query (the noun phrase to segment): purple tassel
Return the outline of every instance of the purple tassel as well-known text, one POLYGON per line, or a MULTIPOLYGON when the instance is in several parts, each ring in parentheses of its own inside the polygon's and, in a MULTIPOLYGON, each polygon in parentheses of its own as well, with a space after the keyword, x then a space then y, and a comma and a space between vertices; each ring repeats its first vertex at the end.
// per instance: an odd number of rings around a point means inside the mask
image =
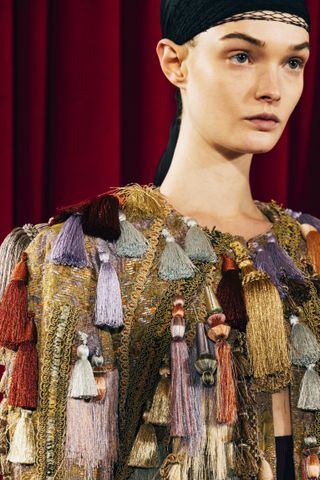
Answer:
POLYGON ((64 265, 81 268, 88 267, 89 265, 84 243, 84 237, 82 228, 80 215, 74 214, 66 220, 57 237, 50 256, 50 261, 55 264, 64 265))
POLYGON ((117 459, 118 451, 118 430, 117 426, 118 418, 118 386, 119 382, 118 371, 115 369, 106 373, 106 394, 104 399, 100 401, 90 402, 68 398, 67 411, 67 422, 65 452, 66 463, 67 469, 71 469, 75 463, 79 464, 85 471, 85 478, 91 477, 95 469, 99 467, 103 469, 104 477, 102 478, 111 479, 114 465, 117 459))
POLYGON ((304 214, 302 213, 298 218, 299 223, 302 224, 307 224, 311 225, 316 228, 319 233, 320 231, 320 219, 317 218, 309 214, 304 214))
POLYGON ((278 243, 274 235, 269 233, 267 236, 268 240, 264 247, 255 244, 257 251, 255 260, 255 264, 258 269, 267 273, 277 288, 281 297, 284 298, 286 295, 286 290, 282 284, 281 279, 283 274, 290 280, 298 281, 303 283, 305 279, 303 272, 297 268, 290 256, 287 253, 278 243))
POLYGON ((195 417, 195 401, 193 388, 191 384, 189 361, 188 348, 185 341, 182 339, 177 339, 172 341, 171 346, 171 409, 172 413, 171 428, 170 435, 176 437, 189 437, 194 435, 197 431, 197 423, 195 417))
POLYGON ((123 326, 123 312, 120 285, 116 271, 110 261, 109 253, 105 251, 100 251, 98 250, 99 256, 101 263, 97 284, 96 305, 96 312, 95 325, 101 328, 105 327, 118 328, 123 326))

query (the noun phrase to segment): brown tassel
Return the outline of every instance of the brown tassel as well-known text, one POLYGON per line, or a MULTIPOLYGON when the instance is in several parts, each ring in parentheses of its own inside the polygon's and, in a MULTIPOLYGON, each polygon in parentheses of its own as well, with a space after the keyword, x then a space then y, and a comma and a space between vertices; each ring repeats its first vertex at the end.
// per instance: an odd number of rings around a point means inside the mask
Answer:
POLYGON ((244 300, 244 296, 238 269, 234 261, 226 255, 223 255, 222 273, 222 277, 218 285, 216 293, 219 301, 228 321, 232 328, 235 328, 241 331, 246 331, 247 315, 244 300))
POLYGON ((20 407, 27 409, 37 409, 38 387, 38 357, 37 350, 35 345, 36 341, 36 328, 34 322, 34 318, 33 314, 29 314, 26 332, 25 342, 20 345, 17 352, 13 369, 8 398, 8 402, 11 406, 20 407))
POLYGON ((220 338, 217 342, 215 348, 215 353, 218 364, 216 394, 217 418, 217 422, 230 425, 234 424, 237 418, 236 393, 235 388, 234 377, 232 369, 231 349, 229 343, 224 338, 220 338))
POLYGON ((253 369, 253 375, 257 378, 276 373, 285 372, 289 370, 289 363, 287 339, 286 335, 282 303, 278 291, 266 274, 255 269, 249 256, 240 242, 231 242, 230 247, 234 250, 237 261, 242 273, 242 282, 244 293, 246 308, 249 320, 247 327, 247 337, 248 351, 251 361, 253 369))
POLYGON ((151 468, 159 467, 160 459, 156 434, 154 428, 152 424, 148 423, 148 413, 144 413, 144 419, 146 423, 143 423, 140 428, 137 435, 129 457, 128 465, 132 467, 151 468))
POLYGON ((320 233, 312 226, 308 224, 301 224, 300 227, 302 234, 306 241, 307 245, 308 255, 311 260, 314 270, 318 274, 320 274, 320 233))
POLYGON ((153 424, 158 425, 166 425, 170 424, 171 418, 171 410, 170 387, 171 383, 170 376, 170 370, 167 366, 160 367, 160 374, 161 378, 158 385, 154 395, 152 405, 148 417, 148 421, 153 424))
POLYGON ((28 279, 27 260, 27 256, 26 252, 22 252, 21 259, 12 272, 11 279, 6 289, 0 305, 0 345, 12 350, 16 350, 19 343, 23 341, 27 319, 27 287, 26 287, 28 279))
POLYGON ((105 239, 109 241, 113 241, 118 239, 120 235, 119 206, 119 200, 116 196, 106 193, 105 193, 95 198, 60 209, 55 217, 51 220, 50 224, 52 225, 66 221, 71 215, 77 214, 81 214, 82 218, 82 225, 84 234, 105 239))

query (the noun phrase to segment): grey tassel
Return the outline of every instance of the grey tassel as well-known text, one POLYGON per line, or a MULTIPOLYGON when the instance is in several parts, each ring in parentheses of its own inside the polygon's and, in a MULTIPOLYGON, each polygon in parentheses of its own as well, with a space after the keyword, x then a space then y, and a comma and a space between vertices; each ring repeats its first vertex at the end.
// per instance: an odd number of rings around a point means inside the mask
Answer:
POLYGON ((22 228, 18 227, 13 229, 7 236, 2 243, 0 249, 0 299, 1 299, 8 283, 13 269, 20 259, 22 251, 25 251, 31 242, 35 237, 47 224, 40 224, 36 225, 26 224, 22 228))
POLYGON ((116 243, 116 249, 117 255, 124 257, 135 258, 139 258, 143 256, 146 252, 148 248, 148 241, 140 231, 131 223, 126 219, 126 215, 121 211, 119 215, 121 234, 119 238, 116 243))
POLYGON ((305 410, 310 410, 314 411, 316 410, 320 410, 320 378, 318 374, 315 370, 315 364, 309 364, 301 383, 299 399, 298 404, 298 408, 305 410))
POLYGON ((189 229, 185 238, 185 251, 189 258, 193 260, 197 260, 205 262, 216 263, 217 261, 217 256, 213 249, 212 245, 208 236, 199 226, 197 222, 193 219, 184 216, 184 220, 189 229))
POLYGON ((166 240, 166 245, 160 259, 159 275, 161 279, 168 280, 177 280, 185 278, 189 278, 193 277, 195 272, 196 268, 190 259, 186 254, 182 248, 176 243, 174 238, 167 229, 163 229, 162 234, 166 240))
POLYGON ((314 334, 306 324, 300 322, 298 317, 295 315, 291 315, 290 322, 292 326, 291 335, 291 342, 290 351, 291 361, 294 365, 301 366, 305 367, 311 364, 315 364, 320 358, 320 346, 314 334))

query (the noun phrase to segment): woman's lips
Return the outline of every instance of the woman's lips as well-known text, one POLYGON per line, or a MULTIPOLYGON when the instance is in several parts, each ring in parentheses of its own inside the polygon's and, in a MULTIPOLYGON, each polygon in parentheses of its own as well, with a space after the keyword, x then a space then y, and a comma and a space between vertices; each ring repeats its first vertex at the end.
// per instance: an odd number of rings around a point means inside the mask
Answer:
POLYGON ((268 120, 260 118, 254 118, 250 119, 246 119, 246 121, 251 123, 251 124, 255 126, 255 128, 261 131, 270 131, 275 129, 279 123, 280 122, 278 122, 274 120, 268 120))

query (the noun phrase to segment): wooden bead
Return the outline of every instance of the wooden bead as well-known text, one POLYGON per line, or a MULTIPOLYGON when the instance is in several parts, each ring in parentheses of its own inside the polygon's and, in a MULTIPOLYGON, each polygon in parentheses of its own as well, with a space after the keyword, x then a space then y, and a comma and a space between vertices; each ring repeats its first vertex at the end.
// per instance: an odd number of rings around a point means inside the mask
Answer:
POLYGON ((210 316, 207 320, 209 327, 214 327, 221 324, 225 323, 226 319, 225 315, 223 313, 220 313, 211 315, 210 316))
POLYGON ((223 324, 221 324, 216 326, 209 329, 208 332, 208 336, 211 340, 215 342, 220 339, 225 339, 229 336, 231 328, 229 325, 223 324))
POLYGON ((184 296, 179 295, 177 296, 176 296, 173 302, 174 307, 175 306, 179 306, 178 305, 182 307, 184 306, 185 302, 184 298, 182 297, 184 296))
POLYGON ((173 315, 174 317, 178 316, 180 317, 184 317, 185 313, 184 308, 180 305, 175 305, 173 309, 173 315))

